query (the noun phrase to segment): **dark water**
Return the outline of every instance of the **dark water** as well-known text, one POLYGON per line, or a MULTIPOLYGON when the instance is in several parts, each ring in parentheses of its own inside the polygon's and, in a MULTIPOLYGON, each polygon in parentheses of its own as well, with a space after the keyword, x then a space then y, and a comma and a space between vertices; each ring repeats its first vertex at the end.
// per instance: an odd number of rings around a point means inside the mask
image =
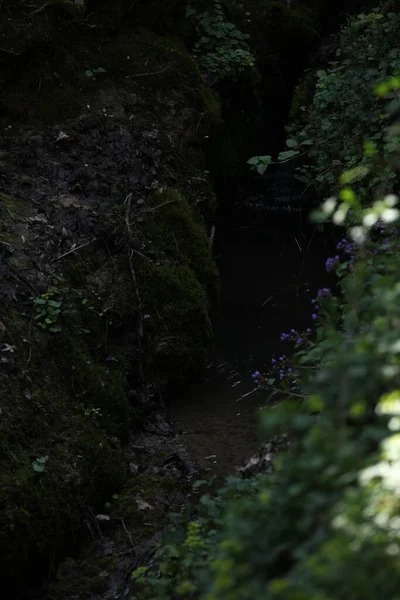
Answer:
POLYGON ((268 216, 261 224, 251 211, 241 215, 241 223, 232 221, 216 231, 215 254, 221 277, 221 313, 214 319, 215 349, 204 380, 188 387, 183 397, 175 399, 171 410, 183 432, 183 442, 201 467, 209 470, 210 474, 223 475, 230 473, 257 449, 259 440, 257 414, 269 395, 264 391, 257 391, 250 376, 257 369, 263 372, 271 368, 271 359, 275 354, 290 353, 291 344, 280 342, 280 334, 292 328, 302 330, 314 326, 311 317, 311 301, 319 288, 332 284, 331 276, 326 273, 324 264, 327 256, 331 255, 333 242, 327 235, 300 221, 300 215, 283 213, 268 216))

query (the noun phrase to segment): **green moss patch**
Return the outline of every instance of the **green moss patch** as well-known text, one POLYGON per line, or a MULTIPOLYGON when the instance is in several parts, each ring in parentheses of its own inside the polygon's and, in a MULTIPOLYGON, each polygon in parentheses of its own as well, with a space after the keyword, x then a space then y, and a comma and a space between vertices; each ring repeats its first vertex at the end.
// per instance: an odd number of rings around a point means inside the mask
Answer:
POLYGON ((186 199, 176 190, 170 188, 162 193, 154 194, 150 201, 149 206, 145 214, 143 226, 147 241, 153 250, 157 252, 160 257, 164 255, 174 260, 176 264, 182 264, 190 267, 206 291, 211 300, 215 302, 218 296, 218 273, 210 252, 209 241, 201 217, 200 213, 190 206, 186 199))
POLYGON ((218 274, 210 251, 208 238, 200 217, 177 190, 168 189, 162 193, 155 194, 150 200, 140 227, 146 241, 146 246, 152 249, 155 254, 154 260, 137 257, 136 265, 144 309, 150 318, 146 320, 146 332, 151 344, 152 368, 160 368, 165 373, 183 375, 191 371, 201 368, 206 359, 212 334, 208 314, 209 306, 216 302, 218 297, 218 274))

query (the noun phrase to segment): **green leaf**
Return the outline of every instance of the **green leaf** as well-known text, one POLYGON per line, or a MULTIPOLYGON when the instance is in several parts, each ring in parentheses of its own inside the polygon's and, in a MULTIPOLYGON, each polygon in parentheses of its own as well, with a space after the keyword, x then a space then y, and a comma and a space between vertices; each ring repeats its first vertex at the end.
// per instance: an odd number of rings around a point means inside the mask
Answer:
POLYGON ((61 302, 58 302, 53 300, 49 300, 48 305, 52 307, 57 308, 61 307, 61 302))
POLYGON ((192 489, 196 489, 202 486, 203 485, 207 484, 209 482, 206 480, 198 480, 194 482, 192 487, 194 488, 192 489))
POLYGON ((340 185, 347 185, 360 180, 366 177, 369 172, 369 168, 361 165, 354 168, 344 172, 340 177, 340 185))
POLYGON ((293 139, 289 139, 286 141, 286 145, 290 148, 297 147, 298 145, 298 143, 293 139))
POLYGON ((299 153, 298 151, 291 150, 282 152, 278 155, 278 159, 279 161, 283 161, 288 160, 298 155, 299 153))
POLYGON ((258 164, 257 168, 257 172, 261 175, 264 175, 268 167, 269 162, 268 164, 258 164))
POLYGON ((361 207, 360 201, 354 191, 350 188, 346 187, 341 190, 339 195, 340 195, 341 200, 342 200, 347 204, 353 208, 358 209, 361 207))
POLYGON ((247 161, 247 164, 253 165, 257 165, 259 161, 259 157, 257 156, 255 156, 253 157, 247 161))
POLYGON ((44 471, 45 470, 45 466, 41 464, 36 463, 38 462, 33 462, 32 465, 33 470, 36 472, 40 473, 44 471))

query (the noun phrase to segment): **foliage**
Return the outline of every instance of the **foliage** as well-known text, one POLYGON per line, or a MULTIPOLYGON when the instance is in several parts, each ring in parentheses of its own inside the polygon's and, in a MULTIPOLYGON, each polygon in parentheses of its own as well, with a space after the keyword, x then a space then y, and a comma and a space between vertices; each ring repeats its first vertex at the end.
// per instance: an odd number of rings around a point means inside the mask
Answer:
POLYGON ((251 165, 251 169, 255 170, 261 175, 263 175, 266 171, 269 165, 272 161, 272 157, 268 155, 264 155, 266 156, 257 156, 253 157, 246 162, 251 165))
MULTIPOLYGON (((400 582, 399 554, 400 550, 400 498, 399 485, 400 463, 400 264, 397 198, 394 194, 383 194, 366 208, 350 185, 354 178, 346 171, 341 177, 348 182, 337 198, 328 198, 315 218, 335 221, 339 211, 341 225, 346 224, 349 237, 339 242, 336 256, 327 260, 326 267, 337 274, 337 290, 321 289, 313 302, 314 331, 282 333, 282 340, 295 345, 293 359, 283 356, 273 358, 270 372, 253 374, 262 389, 273 394, 279 388, 281 401, 262 413, 261 430, 265 439, 283 431, 288 433, 291 441, 288 451, 275 458, 272 471, 245 479, 229 478, 215 497, 202 496, 196 515, 179 518, 158 551, 157 574, 140 568, 132 575, 137 583, 137 599, 203 598, 207 600, 341 600, 346 597, 355 600, 397 599, 400 582)), ((382 151, 379 156, 383 172, 394 157, 382 151)), ((387 139, 397 134, 394 126, 383 132, 387 139)), ((385 90, 389 95, 398 82, 393 79, 385 90)))
POLYGON ((40 473, 44 472, 45 468, 45 464, 48 460, 48 456, 44 456, 36 458, 34 462, 32 462, 32 467, 35 472, 40 473))
POLYGON ((47 329, 52 332, 58 332, 62 330, 59 324, 58 324, 61 311, 62 302, 54 299, 57 291, 52 289, 36 297, 31 297, 30 299, 35 306, 36 310, 35 319, 40 327, 45 330, 47 329))
POLYGON ((100 73, 105 73, 106 71, 104 68, 100 67, 96 68, 87 69, 85 72, 85 76, 94 80, 96 80, 96 75, 100 73))
POLYGON ((255 67, 255 60, 246 41, 250 35, 241 32, 233 23, 227 21, 222 5, 219 1, 215 1, 212 10, 199 13, 192 4, 188 5, 186 13, 187 17, 195 17, 197 21, 196 30, 198 37, 194 50, 198 55, 200 67, 207 73, 215 75, 217 79, 234 76, 247 68, 255 67))
MULTIPOLYGON (((379 150, 387 163, 391 154, 396 151, 398 138, 393 136, 388 140, 385 136, 385 129, 390 117, 381 99, 372 93, 378 83, 400 73, 400 13, 383 14, 377 11, 366 14, 361 14, 351 20, 350 24, 342 30, 337 39, 336 58, 316 73, 316 90, 311 105, 300 107, 301 114, 287 129, 290 138, 294 141, 293 150, 300 152, 307 150, 306 164, 297 168, 299 178, 309 186, 314 185, 320 192, 331 193, 336 189, 338 176, 345 171, 358 168, 353 174, 358 181, 355 186, 362 198, 366 200, 382 179, 390 179, 392 188, 397 182, 396 172, 381 169, 378 176, 369 176, 368 172, 379 150), (370 150, 363 153, 363 145, 370 150)), ((398 93, 393 90, 390 108, 392 112, 400 108, 398 93)))

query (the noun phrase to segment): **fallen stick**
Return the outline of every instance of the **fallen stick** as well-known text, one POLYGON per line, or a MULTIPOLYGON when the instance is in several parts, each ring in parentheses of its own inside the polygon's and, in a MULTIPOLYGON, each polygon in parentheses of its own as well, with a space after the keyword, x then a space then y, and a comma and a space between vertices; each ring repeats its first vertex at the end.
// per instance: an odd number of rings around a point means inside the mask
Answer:
POLYGON ((50 262, 54 262, 59 260, 72 253, 74 253, 86 246, 97 240, 97 238, 93 238, 93 239, 75 248, 70 249, 69 251, 51 260, 53 261, 50 262))

